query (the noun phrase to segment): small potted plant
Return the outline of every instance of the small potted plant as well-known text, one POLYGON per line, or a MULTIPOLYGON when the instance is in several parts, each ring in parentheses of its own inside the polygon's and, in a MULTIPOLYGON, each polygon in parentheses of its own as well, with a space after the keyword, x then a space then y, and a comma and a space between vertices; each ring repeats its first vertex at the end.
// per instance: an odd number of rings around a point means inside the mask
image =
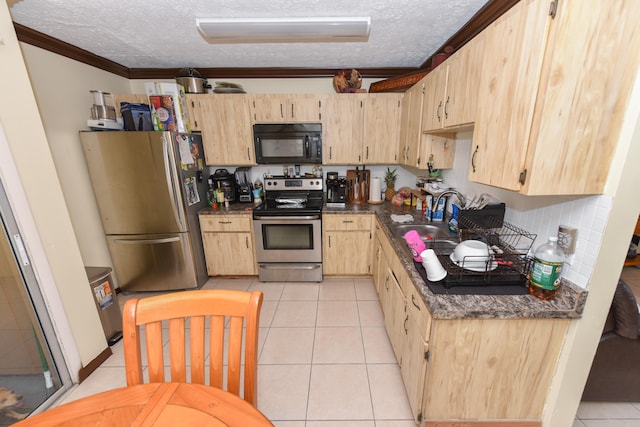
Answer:
POLYGON ((395 194, 395 183, 397 179, 396 168, 392 170, 387 166, 387 170, 384 175, 384 181, 386 186, 385 197, 386 200, 391 200, 395 194))

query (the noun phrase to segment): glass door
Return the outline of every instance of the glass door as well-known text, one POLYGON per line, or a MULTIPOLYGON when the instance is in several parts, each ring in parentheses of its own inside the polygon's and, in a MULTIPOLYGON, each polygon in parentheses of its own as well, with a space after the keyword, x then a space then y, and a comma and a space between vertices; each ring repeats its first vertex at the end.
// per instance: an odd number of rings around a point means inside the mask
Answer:
POLYGON ((46 406, 61 394, 71 381, 66 369, 44 301, 26 249, 9 205, 2 183, 0 181, 0 343, 0 390, 3 407, 0 411, 0 426, 12 425, 35 410, 46 406))

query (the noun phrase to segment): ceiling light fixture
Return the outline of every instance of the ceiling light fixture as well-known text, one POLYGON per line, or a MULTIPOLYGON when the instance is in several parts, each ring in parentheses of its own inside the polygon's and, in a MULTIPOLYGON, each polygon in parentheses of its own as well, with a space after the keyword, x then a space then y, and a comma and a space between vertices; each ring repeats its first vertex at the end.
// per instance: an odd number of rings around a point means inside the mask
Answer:
POLYGON ((368 40, 371 22, 370 17, 320 17, 318 18, 197 18, 196 22, 199 32, 208 43, 286 43, 309 42, 363 42, 368 40))

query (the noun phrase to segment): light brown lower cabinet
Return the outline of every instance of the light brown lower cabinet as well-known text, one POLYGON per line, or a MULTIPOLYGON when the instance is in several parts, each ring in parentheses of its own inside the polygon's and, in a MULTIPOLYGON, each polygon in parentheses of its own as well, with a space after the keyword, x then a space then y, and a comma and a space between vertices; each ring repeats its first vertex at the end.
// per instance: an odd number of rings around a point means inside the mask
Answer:
POLYGON ((213 276, 238 275, 257 275, 257 269, 252 228, 252 220, 251 215, 208 215, 204 214, 199 216, 208 275, 213 276))
POLYGON ((415 420, 425 427, 498 426, 529 427, 540 426, 544 403, 570 319, 524 318, 487 318, 434 319, 380 226, 376 223, 375 230, 374 260, 377 267, 373 272, 385 318, 385 326, 400 366, 405 388, 415 420))
POLYGON ((328 275, 371 275, 372 228, 371 224, 373 216, 360 214, 356 215, 328 214, 323 216, 323 274, 328 275))

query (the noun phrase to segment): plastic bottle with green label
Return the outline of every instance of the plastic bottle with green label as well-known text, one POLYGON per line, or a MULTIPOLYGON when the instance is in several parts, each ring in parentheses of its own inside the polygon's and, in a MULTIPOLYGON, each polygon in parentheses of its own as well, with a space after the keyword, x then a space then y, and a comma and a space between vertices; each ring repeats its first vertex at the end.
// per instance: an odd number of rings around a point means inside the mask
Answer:
POLYGON ((565 257, 564 252, 558 245, 556 236, 550 236, 545 244, 540 246, 535 252, 529 279, 529 293, 534 296, 542 300, 550 300, 556 297, 561 281, 561 275, 565 257))

